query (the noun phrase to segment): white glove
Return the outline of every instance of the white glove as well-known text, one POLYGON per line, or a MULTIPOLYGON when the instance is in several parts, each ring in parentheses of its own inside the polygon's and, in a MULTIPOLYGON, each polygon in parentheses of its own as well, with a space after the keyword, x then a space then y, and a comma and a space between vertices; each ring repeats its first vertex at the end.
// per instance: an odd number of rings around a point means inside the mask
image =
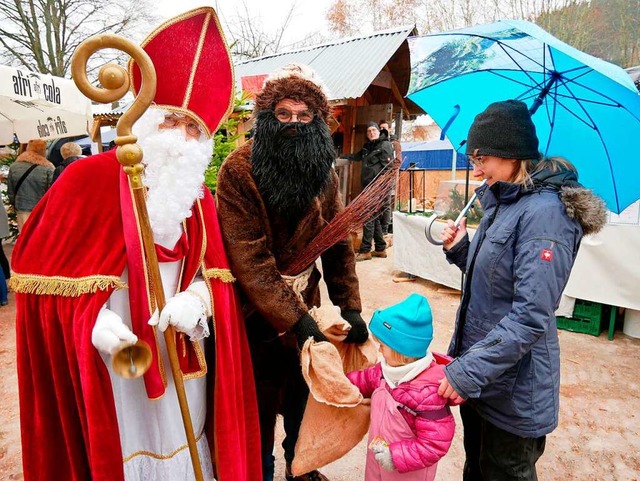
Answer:
POLYGON ((381 466, 389 471, 394 471, 396 470, 391 454, 390 450, 388 446, 373 446, 374 455, 375 459, 381 466))
POLYGON ((186 291, 198 297, 202 303, 206 312, 206 313, 209 318, 212 314, 211 296, 207 284, 203 281, 195 281, 190 284, 186 291))
POLYGON ((187 334, 192 341, 196 341, 209 336, 209 328, 207 320, 208 313, 203 301, 198 293, 186 290, 169 299, 159 315, 157 309, 154 313, 150 320, 148 321, 149 325, 157 326, 163 333, 170 324, 178 331, 187 334))
POLYGON ((116 352, 137 342, 138 338, 123 321, 119 315, 109 309, 103 308, 99 313, 95 324, 92 331, 92 345, 101 352, 112 355, 116 352))

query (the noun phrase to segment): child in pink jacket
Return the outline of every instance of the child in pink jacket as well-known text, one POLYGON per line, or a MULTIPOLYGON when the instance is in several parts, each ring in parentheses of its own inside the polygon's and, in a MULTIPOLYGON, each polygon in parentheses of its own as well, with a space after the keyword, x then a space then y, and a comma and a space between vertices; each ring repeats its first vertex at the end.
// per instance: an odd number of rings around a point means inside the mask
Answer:
POLYGON ((455 422, 448 405, 448 401, 437 394, 440 380, 444 378, 444 365, 449 361, 444 357, 427 351, 433 336, 432 315, 427 298, 417 294, 412 294, 402 302, 383 310, 376 310, 369 324, 370 330, 378 340, 383 359, 373 367, 347 374, 351 382, 358 387, 363 396, 371 399, 371 424, 369 433, 365 481, 434 481, 437 463, 447 452, 454 436, 455 422))

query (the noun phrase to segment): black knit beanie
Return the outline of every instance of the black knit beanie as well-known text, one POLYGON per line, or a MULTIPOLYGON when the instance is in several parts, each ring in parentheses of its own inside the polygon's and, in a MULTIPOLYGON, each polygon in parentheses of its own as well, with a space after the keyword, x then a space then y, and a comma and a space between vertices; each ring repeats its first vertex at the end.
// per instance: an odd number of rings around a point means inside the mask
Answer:
POLYGON ((379 126, 376 122, 372 121, 370 121, 367 126, 367 129, 371 127, 375 127, 378 131, 380 131, 380 127, 379 126))
POLYGON ((539 142, 536 134, 536 130, 526 105, 522 101, 509 100, 494 103, 490 105, 481 113, 476 116, 468 134, 466 151, 467 155, 488 155, 502 158, 524 160, 531 159, 535 160, 539 158, 538 146, 539 142))

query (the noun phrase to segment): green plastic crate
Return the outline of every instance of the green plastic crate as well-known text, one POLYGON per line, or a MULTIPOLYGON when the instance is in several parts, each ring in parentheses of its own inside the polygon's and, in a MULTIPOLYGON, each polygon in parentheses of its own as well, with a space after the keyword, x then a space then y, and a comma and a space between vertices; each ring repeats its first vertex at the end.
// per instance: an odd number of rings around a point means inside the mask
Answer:
POLYGON ((606 306, 600 303, 587 301, 579 299, 576 299, 575 303, 572 317, 577 318, 591 320, 603 320, 604 311, 606 306))
POLYGON ((608 313, 610 307, 599 303, 577 299, 575 304, 572 318, 557 316, 557 324, 558 328, 575 332, 599 336, 602 330, 603 320, 608 313))

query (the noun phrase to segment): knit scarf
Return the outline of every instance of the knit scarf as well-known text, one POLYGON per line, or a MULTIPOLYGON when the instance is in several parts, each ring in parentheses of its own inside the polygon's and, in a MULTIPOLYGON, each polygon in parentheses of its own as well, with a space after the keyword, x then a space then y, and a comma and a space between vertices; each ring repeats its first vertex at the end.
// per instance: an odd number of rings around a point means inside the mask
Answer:
POLYGON ((434 359, 431 352, 427 352, 426 356, 410 363, 400 366, 390 366, 383 358, 381 361, 382 373, 385 380, 389 385, 390 387, 395 388, 400 384, 406 382, 411 381, 430 366, 434 359))

